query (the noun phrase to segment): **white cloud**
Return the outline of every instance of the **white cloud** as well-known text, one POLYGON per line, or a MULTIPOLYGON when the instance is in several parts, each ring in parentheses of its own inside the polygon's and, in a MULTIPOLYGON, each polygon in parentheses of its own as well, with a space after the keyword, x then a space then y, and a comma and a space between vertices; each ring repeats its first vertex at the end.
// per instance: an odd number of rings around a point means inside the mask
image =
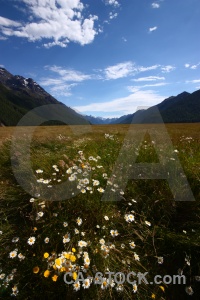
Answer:
MULTIPOLYGON (((129 62, 125 62, 119 63, 115 65, 107 67, 104 71, 105 75, 105 79, 109 80, 112 79, 117 79, 125 77, 132 75, 134 75, 137 73, 146 72, 160 68, 163 73, 169 72, 175 69, 175 67, 169 66, 162 66, 158 64, 150 66, 144 67, 146 66, 140 66, 135 64, 134 62, 128 61, 129 62)), ((133 81, 151 81, 161 79, 165 79, 164 77, 150 76, 148 77, 144 77, 140 79, 136 79, 133 81)))
POLYGON ((59 46, 63 48, 66 48, 67 47, 67 43, 56 41, 58 42, 52 42, 43 44, 44 47, 48 49, 54 46, 59 46))
POLYGON ((139 91, 140 90, 147 87, 155 87, 164 86, 168 84, 169 83, 164 82, 160 82, 162 83, 147 84, 140 86, 128 86, 127 89, 131 92, 139 91))
POLYGON ((191 69, 197 69, 197 68, 200 64, 199 62, 198 64, 190 66, 191 69))
POLYGON ((106 4, 116 6, 114 7, 118 7, 120 5, 118 1, 116 0, 106 0, 106 4))
POLYGON ((194 70, 197 69, 200 64, 200 63, 199 63, 192 65, 188 63, 187 62, 184 66, 186 67, 184 68, 189 68, 194 70))
POLYGON ((68 0, 70 1, 62 0, 20 0, 25 3, 29 11, 29 22, 22 24, 18 22, 1 17, 0 18, 1 29, 0 29, 5 36, 14 36, 27 38, 30 41, 39 41, 42 39, 46 39, 50 41, 43 45, 47 48, 57 45, 62 47, 66 46, 70 42, 74 42, 83 45, 91 43, 97 34, 94 24, 98 17, 89 15, 85 18, 83 14, 84 6, 80 0, 68 0))
POLYGON ((160 6, 160 4, 154 2, 153 4, 152 2, 152 8, 159 8, 160 6))
POLYGON ((50 92, 55 96, 70 96, 71 94, 71 89, 74 87, 79 83, 85 80, 87 80, 92 79, 92 75, 85 74, 79 71, 71 69, 63 68, 59 66, 54 65, 52 66, 46 66, 45 69, 56 74, 57 75, 53 78, 49 77, 49 76, 45 78, 41 78, 40 83, 41 85, 45 87, 49 87, 50 92))
POLYGON ((149 71, 150 70, 154 70, 158 68, 159 67, 161 66, 159 65, 152 65, 154 66, 146 67, 142 67, 144 66, 138 67, 138 71, 141 72, 149 71))
POLYGON ((120 63, 116 65, 107 67, 105 70, 105 73, 106 79, 110 80, 111 79, 116 79, 126 77, 131 74, 132 74, 134 70, 137 70, 134 68, 134 64, 132 62, 128 61, 129 62, 120 63))
POLYGON ((78 84, 74 83, 72 84, 64 84, 56 85, 52 87, 51 86, 51 91, 52 95, 67 96, 67 97, 72 95, 71 90, 71 89, 78 84))
POLYGON ((0 40, 7 40, 9 38, 2 36, 0 36, 0 40))
POLYGON ((165 80, 165 77, 153 76, 149 76, 147 77, 143 77, 135 79, 132 79, 132 81, 137 82, 150 81, 165 80))
POLYGON ((6 67, 2 64, 0 64, 1 69, 2 68, 4 68, 6 67))
POLYGON ((124 37, 122 37, 122 40, 125 42, 127 42, 127 39, 124 37))
POLYGON ((52 66, 46 66, 45 68, 60 75, 62 78, 62 80, 67 82, 71 81, 75 82, 79 82, 90 79, 93 77, 90 75, 85 74, 79 71, 78 71, 71 69, 65 69, 59 66, 54 65, 52 66))
POLYGON ((136 90, 135 92, 126 97, 120 98, 115 99, 107 102, 97 102, 82 106, 79 106, 73 107, 82 113, 96 113, 98 112, 111 113, 114 117, 114 113, 116 116, 133 113, 137 110, 138 107, 145 106, 151 106, 159 103, 166 98, 165 96, 161 96, 156 93, 155 91, 149 90, 144 91, 140 90, 136 90))
POLYGON ((153 27, 151 27, 149 28, 149 32, 153 32, 153 31, 157 30, 157 26, 153 27))
POLYGON ((176 69, 174 68, 176 67, 169 65, 161 67, 162 72, 164 73, 168 73, 176 69))
POLYGON ((118 15, 118 13, 116 13, 110 12, 109 15, 109 19, 113 19, 117 17, 118 15))
POLYGON ((4 27, 8 27, 12 26, 13 27, 17 27, 21 26, 21 23, 19 22, 14 21, 7 18, 1 17, 0 15, 0 26, 4 27))
POLYGON ((194 80, 186 81, 186 83, 200 83, 200 79, 198 79, 194 80))

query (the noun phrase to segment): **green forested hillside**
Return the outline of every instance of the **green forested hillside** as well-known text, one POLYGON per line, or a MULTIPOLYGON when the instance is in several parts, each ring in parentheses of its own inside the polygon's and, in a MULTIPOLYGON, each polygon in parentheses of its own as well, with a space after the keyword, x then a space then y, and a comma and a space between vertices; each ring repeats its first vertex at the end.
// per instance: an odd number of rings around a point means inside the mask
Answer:
MULTIPOLYGON (((39 111, 39 116, 44 118, 51 120, 47 118, 49 117, 55 120, 54 121, 50 121, 44 124, 60 124, 59 117, 67 120, 68 124, 88 124, 84 117, 77 113, 72 109, 57 100, 49 94, 46 91, 30 78, 26 79, 20 76, 14 76, 7 71, 3 68, 0 68, 0 124, 7 126, 16 126, 17 124, 25 114, 35 108, 45 105, 56 104, 59 105, 52 108, 48 108, 48 116, 43 115, 43 111, 39 111)), ((34 125, 34 113, 32 116, 32 125, 34 125)))

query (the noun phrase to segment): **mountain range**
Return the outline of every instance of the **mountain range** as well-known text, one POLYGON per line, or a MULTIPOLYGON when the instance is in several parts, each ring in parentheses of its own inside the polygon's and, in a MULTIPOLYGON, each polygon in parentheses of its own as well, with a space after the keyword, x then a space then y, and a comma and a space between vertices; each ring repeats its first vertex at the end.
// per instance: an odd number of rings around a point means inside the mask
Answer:
MULTIPOLYGON (((47 118, 43 123, 47 125, 62 124, 64 123, 58 120, 66 119, 67 120, 66 124, 76 125, 87 124, 129 124, 133 122, 136 123, 157 123, 161 121, 155 114, 155 108, 157 108, 162 118, 165 123, 177 123, 200 122, 200 89, 192 93, 184 92, 176 96, 171 96, 160 103, 145 110, 140 110, 134 113, 130 112, 130 114, 122 116, 119 118, 106 118, 83 115, 79 114, 69 107, 58 101, 43 89, 40 85, 30 78, 25 78, 19 75, 13 75, 4 68, 0 68, 0 125, 5 126, 16 126, 23 116, 27 114, 31 110, 47 104, 60 104, 54 107, 48 113, 51 117, 51 121, 47 118)), ((34 114, 41 114, 40 117, 43 117, 43 112, 37 112, 35 110, 31 117, 32 121, 31 125, 34 125, 34 117, 37 124, 37 118, 34 114)), ((29 119, 26 123, 22 125, 30 125, 29 119)))
POLYGON ((160 119, 154 109, 157 108, 161 116, 164 123, 183 123, 200 122, 200 89, 192 93, 184 92, 176 96, 172 96, 166 99, 160 103, 147 109, 147 110, 138 111, 133 114, 126 117, 121 123, 130 124, 131 122, 138 123, 159 123, 160 119))
POLYGON ((166 99, 160 103, 145 110, 139 110, 134 113, 122 116, 119 118, 102 119, 98 117, 97 118, 89 116, 84 117, 89 120, 92 124, 120 124, 141 123, 160 123, 160 118, 154 109, 157 108, 164 123, 183 123, 200 122, 200 90, 190 93, 184 91, 180 94, 176 96, 172 96, 166 99))
MULTIPOLYGON (((37 112, 33 111, 31 125, 37 125, 38 118, 36 114, 40 115, 39 117, 42 117, 45 124, 49 125, 65 123, 57 120, 63 119, 67 120, 67 124, 75 125, 88 124, 88 121, 81 115, 77 113, 69 107, 58 101, 48 93, 38 84, 34 80, 30 78, 25 78, 21 76, 17 75, 13 75, 4 68, 0 68, 0 124, 6 126, 16 126, 23 116, 25 115, 30 111, 38 107, 49 104, 54 104, 54 106, 50 106, 48 111, 46 121, 45 118, 44 110, 41 109, 41 112, 37 112), (50 122, 48 118, 53 118, 50 122)), ((30 125, 30 119, 22 125, 30 125)))

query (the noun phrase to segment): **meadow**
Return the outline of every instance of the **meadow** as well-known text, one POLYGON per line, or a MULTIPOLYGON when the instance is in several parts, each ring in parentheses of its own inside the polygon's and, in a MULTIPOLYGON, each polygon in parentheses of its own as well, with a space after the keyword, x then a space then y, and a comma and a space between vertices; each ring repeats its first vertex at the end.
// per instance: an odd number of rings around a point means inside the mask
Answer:
POLYGON ((41 126, 36 128, 26 127, 0 127, 0 299, 67 299, 127 299, 143 300, 152 299, 168 300, 187 299, 199 299, 200 289, 200 156, 200 123, 192 124, 166 124, 166 130, 173 147, 166 153, 165 137, 159 145, 148 132, 153 126, 159 130, 159 125, 105 125, 81 126, 41 126), (157 178, 153 179, 143 178, 139 173, 135 179, 128 175, 127 168, 131 169, 136 163, 159 164, 159 156, 169 163, 170 169, 168 175, 175 187, 176 194, 184 195, 184 188, 179 181, 173 182, 176 170, 173 166, 177 159, 182 167, 182 173, 177 176, 186 178, 195 201, 175 201, 168 180, 157 178), (135 146, 134 141, 126 142, 130 129, 135 133, 145 132, 141 142, 135 146), (162 280, 167 275, 184 275, 187 282, 180 284, 162 280), (144 281, 138 282, 138 272, 143 274, 147 272, 146 278, 150 284, 144 281), (163 277, 158 284, 153 282, 156 275, 163 277), (123 273, 126 277, 132 272, 129 279, 123 282, 123 273), (124 145, 130 148, 128 152, 123 152, 124 145), (131 160, 132 155, 137 159, 131 160), (110 276, 107 272, 114 272, 110 276), (31 140, 29 135, 32 130, 31 140), (71 283, 66 283, 64 279, 71 283))

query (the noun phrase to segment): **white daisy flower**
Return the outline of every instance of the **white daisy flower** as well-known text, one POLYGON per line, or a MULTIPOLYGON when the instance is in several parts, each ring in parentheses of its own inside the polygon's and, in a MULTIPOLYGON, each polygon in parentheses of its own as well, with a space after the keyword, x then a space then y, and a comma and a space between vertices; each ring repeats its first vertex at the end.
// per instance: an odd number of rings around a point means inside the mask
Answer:
POLYGON ((135 244, 134 242, 130 242, 129 244, 132 250, 133 249, 134 249, 136 245, 135 244))
POLYGON ((114 237, 119 235, 119 234, 117 230, 110 230, 111 236, 113 236, 114 237))
POLYGON ((29 245, 33 245, 35 242, 36 238, 34 237, 30 237, 27 242, 29 245))
POLYGON ((149 226, 151 226, 151 223, 147 221, 145 221, 145 224, 149 226))
POLYGON ((78 281, 74 283, 73 286, 74 290, 76 291, 80 290, 80 282, 78 281))
POLYGON ((100 183, 98 180, 93 180, 93 186, 98 186, 100 183))
POLYGON ((20 254, 19 252, 18 257, 20 261, 24 259, 25 259, 25 258, 24 254, 23 256, 21 252, 20 254))
POLYGON ((79 230, 75 228, 75 230, 74 228, 75 234, 79 234, 79 230))
POLYGON ((79 227, 82 223, 82 220, 79 216, 76 220, 76 222, 78 225, 79 227))
POLYGON ((105 240, 104 239, 100 239, 99 242, 102 246, 103 245, 105 244, 105 240))
POLYGON ((136 284, 133 284, 133 292, 136 293, 137 292, 137 288, 138 289, 136 284))
POLYGON ((75 175, 71 175, 68 179, 70 180, 68 181, 72 181, 71 182, 76 180, 76 176, 75 175))
POLYGON ((135 219, 133 214, 125 214, 124 219, 125 217, 126 222, 128 222, 129 223, 134 221, 135 219))
POLYGON ((43 173, 43 170, 39 169, 35 171, 37 174, 43 173))
POLYGON ((100 187, 101 188, 96 189, 101 193, 103 193, 105 190, 104 189, 100 187))
POLYGON ((17 251, 15 249, 13 252, 12 250, 9 254, 10 259, 11 258, 15 258, 17 255, 17 251))
POLYGON ((68 233, 64 235, 63 238, 63 242, 64 244, 69 242, 70 240, 70 234, 68 233))
POLYGON ((70 168, 65 172, 68 174, 72 174, 73 170, 72 172, 72 168, 70 168))
POLYGON ((102 289, 106 289, 107 288, 109 284, 109 280, 108 279, 104 277, 105 278, 102 278, 101 290, 102 289))
POLYGON ((44 240, 45 243, 49 243, 49 238, 47 236, 44 240))
POLYGON ((17 243, 19 241, 19 237, 14 237, 12 240, 13 243, 17 243))
POLYGON ((68 226, 68 223, 67 222, 63 222, 63 226, 66 227, 68 226))
POLYGON ((135 253, 134 254, 134 258, 137 262, 138 261, 140 260, 139 256, 135 253))
POLYGON ((5 278, 6 274, 5 273, 1 273, 3 274, 0 274, 0 278, 1 280, 5 278))
POLYGON ((91 283, 89 278, 85 279, 82 285, 84 289, 86 289, 90 287, 91 283))
POLYGON ((90 261, 89 257, 85 257, 84 259, 84 263, 87 265, 91 264, 90 263, 90 261))
POLYGON ((82 240, 81 239, 78 243, 78 246, 82 248, 82 247, 86 247, 87 246, 87 242, 86 242, 82 240))
POLYGON ((44 214, 44 212, 39 212, 37 213, 38 217, 42 217, 44 214))

